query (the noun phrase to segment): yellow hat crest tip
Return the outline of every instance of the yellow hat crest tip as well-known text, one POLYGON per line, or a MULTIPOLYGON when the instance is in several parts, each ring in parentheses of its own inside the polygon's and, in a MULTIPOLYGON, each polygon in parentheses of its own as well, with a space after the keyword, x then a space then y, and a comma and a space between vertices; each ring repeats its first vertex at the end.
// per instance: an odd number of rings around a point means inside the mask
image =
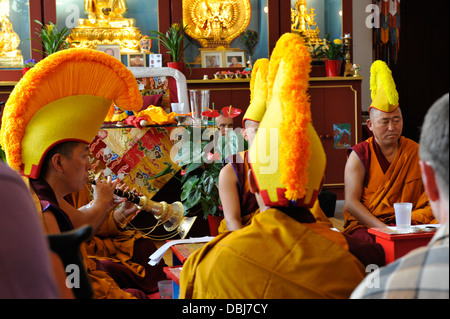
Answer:
POLYGON ((308 94, 309 80, 309 74, 311 70, 311 57, 305 45, 304 40, 298 35, 289 33, 280 37, 270 58, 268 80, 268 94, 267 109, 250 150, 249 157, 253 173, 257 181, 259 191, 266 205, 271 207, 295 205, 309 208, 315 203, 324 175, 326 159, 321 142, 312 125, 310 105, 310 98, 308 94), (269 161, 264 155, 268 155, 269 161))
POLYGON ((371 108, 375 108, 381 111, 389 113, 394 111, 398 108, 399 104, 399 96, 397 91, 395 82, 392 75, 392 72, 384 61, 378 60, 372 64, 371 69, 370 87, 371 91, 372 103, 371 108))
MULTIPOLYGON (((38 63, 30 70, 25 75, 14 88, 5 106, 0 133, 0 142, 7 155, 8 164, 14 169, 19 170, 23 167, 22 156, 22 143, 28 123, 40 109, 53 102, 69 96, 82 95, 91 95, 109 100, 121 108, 127 110, 139 110, 142 106, 143 100, 134 75, 117 59, 99 51, 82 48, 75 48, 60 51, 49 56, 38 63)), ((86 122, 89 122, 89 111, 86 115, 86 122)), ((102 119, 106 116, 106 111, 102 119)))
POLYGON ((243 118, 243 126, 245 129, 245 121, 250 120, 256 122, 261 122, 266 110, 267 94, 268 85, 267 83, 267 79, 269 67, 269 59, 258 59, 253 68, 252 75, 250 83, 250 87, 251 97, 250 104, 243 118))

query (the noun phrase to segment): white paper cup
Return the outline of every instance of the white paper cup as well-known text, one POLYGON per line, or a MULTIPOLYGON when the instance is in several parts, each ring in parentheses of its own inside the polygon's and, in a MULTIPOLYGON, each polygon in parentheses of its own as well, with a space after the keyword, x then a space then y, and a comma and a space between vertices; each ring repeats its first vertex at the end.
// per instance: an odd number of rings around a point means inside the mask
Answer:
POLYGON ((172 280, 163 280, 158 282, 158 287, 159 291, 160 299, 173 299, 173 295, 172 280))
POLYGON ((411 229, 411 219, 412 203, 394 203, 394 206, 396 222, 397 232, 400 233, 409 233, 411 229))

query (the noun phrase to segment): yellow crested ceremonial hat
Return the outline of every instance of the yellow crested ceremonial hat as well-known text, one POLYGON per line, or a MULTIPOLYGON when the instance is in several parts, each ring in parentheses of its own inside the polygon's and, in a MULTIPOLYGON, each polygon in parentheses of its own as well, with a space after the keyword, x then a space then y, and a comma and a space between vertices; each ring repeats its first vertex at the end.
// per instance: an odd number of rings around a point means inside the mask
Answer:
POLYGON ((387 113, 390 113, 396 110, 399 106, 399 97, 398 93, 396 89, 396 85, 393 78, 392 73, 387 64, 384 61, 378 60, 372 64, 371 69, 371 73, 370 84, 372 103, 369 109, 374 108, 387 113))
POLYGON ((105 53, 90 49, 68 49, 52 54, 41 61, 28 71, 15 87, 5 106, 0 133, 0 142, 6 154, 9 166, 26 176, 38 179, 43 159, 50 149, 61 142, 72 141, 91 143, 98 132, 110 108, 114 104, 123 110, 138 111, 142 106, 143 100, 134 76, 119 60, 105 53))
POLYGON ((264 58, 262 59, 258 59, 254 65, 252 72, 252 75, 250 83, 251 99, 250 104, 243 118, 243 126, 245 129, 245 121, 249 120, 260 123, 266 111, 267 89, 267 81, 269 66, 269 60, 264 58))
POLYGON ((291 33, 286 33, 279 39, 270 59, 268 79, 268 103, 267 108, 249 152, 250 164, 260 192, 265 204, 270 207, 297 206, 312 208, 322 187, 325 170, 326 158, 321 142, 312 124, 309 96, 307 92, 309 84, 309 74, 311 70, 311 58, 302 38, 298 35, 291 33))

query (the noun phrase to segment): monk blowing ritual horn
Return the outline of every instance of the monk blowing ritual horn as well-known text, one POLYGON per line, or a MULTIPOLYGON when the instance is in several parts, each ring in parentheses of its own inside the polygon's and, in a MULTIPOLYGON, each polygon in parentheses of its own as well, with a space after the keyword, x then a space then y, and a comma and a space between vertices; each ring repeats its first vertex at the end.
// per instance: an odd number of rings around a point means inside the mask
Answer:
MULTIPOLYGON (((156 202, 149 199, 145 196, 139 196, 131 192, 125 192, 117 188, 113 191, 115 195, 125 198, 129 201, 137 205, 140 210, 152 213, 156 219, 162 223, 166 231, 170 232, 176 230, 182 239, 184 239, 190 230, 197 217, 198 216, 190 217, 184 216, 184 207, 182 203, 178 201, 171 204, 164 202, 156 202)), ((96 180, 92 179, 89 182, 94 185, 96 180)))

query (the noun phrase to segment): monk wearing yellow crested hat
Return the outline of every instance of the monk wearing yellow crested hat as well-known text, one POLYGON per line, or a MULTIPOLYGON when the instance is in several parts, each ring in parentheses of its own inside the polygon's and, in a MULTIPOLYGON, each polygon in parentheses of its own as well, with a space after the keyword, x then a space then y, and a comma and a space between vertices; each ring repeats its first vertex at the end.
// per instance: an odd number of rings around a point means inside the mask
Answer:
MULTIPOLYGON (((250 223, 252 217, 260 211, 254 194, 250 192, 247 175, 250 168, 248 161, 248 151, 244 151, 224 159, 226 164, 220 172, 219 179, 219 193, 223 209, 224 218, 219 227, 219 233, 240 229, 250 223)), ((250 146, 258 129, 260 123, 266 110, 267 88, 267 78, 269 66, 269 59, 258 59, 253 68, 253 75, 250 83, 251 99, 250 104, 244 116, 242 134, 250 146)))
POLYGON ((83 189, 88 181, 91 164, 89 158, 89 145, 97 134, 109 110, 115 105, 124 110, 137 111, 142 107, 142 98, 134 76, 120 61, 103 52, 89 49, 68 49, 53 54, 41 61, 24 76, 15 87, 5 106, 0 133, 0 142, 6 153, 9 166, 22 174, 29 184, 45 230, 49 234, 69 231, 86 224, 92 225, 95 236, 84 242, 80 248, 94 294, 93 298, 147 298, 148 294, 157 292, 157 282, 166 278, 161 267, 150 268, 146 260, 155 248, 153 241, 141 234, 122 229, 127 217, 137 213, 139 209, 130 202, 124 202, 120 208, 114 209, 123 199, 114 199, 113 194, 118 182, 97 180, 91 205, 76 209, 70 195, 83 189), (138 259, 139 253, 145 257, 138 259))
POLYGON ((374 241, 373 236, 368 233, 367 229, 373 227, 384 227, 395 223, 395 216, 393 204, 397 202, 409 202, 413 203, 412 218, 412 224, 424 224, 436 222, 431 211, 427 196, 422 183, 418 153, 419 145, 415 142, 402 136, 403 122, 402 112, 399 106, 399 97, 391 71, 384 61, 375 61, 371 68, 371 76, 372 104, 369 109, 370 117, 367 121, 367 126, 373 134, 369 139, 358 144, 351 149, 345 169, 345 206, 344 210, 345 224, 345 232, 355 237, 369 241, 374 241))
POLYGON ((251 224, 241 229, 219 235, 187 259, 180 274, 180 298, 256 299, 317 298, 348 298, 354 289, 365 276, 365 266, 369 264, 384 264, 384 254, 381 246, 356 240, 317 222, 310 210, 315 204, 323 182, 326 160, 326 156, 319 138, 312 125, 309 97, 307 93, 311 58, 300 35, 289 33, 279 39, 270 60, 268 78, 269 87, 267 108, 249 151, 250 170, 248 176, 251 191, 255 194, 261 212, 253 218, 251 224))
MULTIPOLYGON (((248 151, 244 151, 225 159, 226 164, 219 174, 219 192, 223 209, 224 218, 221 223, 219 229, 219 233, 240 229, 250 224, 251 219, 260 211, 255 196, 250 190, 247 176, 250 168, 248 160, 248 151)), ((267 107, 267 102, 269 89, 268 85, 269 59, 258 59, 255 64, 252 71, 253 75, 250 83, 251 99, 250 104, 243 118, 243 128, 241 132, 250 147, 257 132, 261 121, 265 114, 267 107)), ((332 224, 322 210, 317 200, 311 211, 317 221, 326 225, 332 228, 332 224)))

